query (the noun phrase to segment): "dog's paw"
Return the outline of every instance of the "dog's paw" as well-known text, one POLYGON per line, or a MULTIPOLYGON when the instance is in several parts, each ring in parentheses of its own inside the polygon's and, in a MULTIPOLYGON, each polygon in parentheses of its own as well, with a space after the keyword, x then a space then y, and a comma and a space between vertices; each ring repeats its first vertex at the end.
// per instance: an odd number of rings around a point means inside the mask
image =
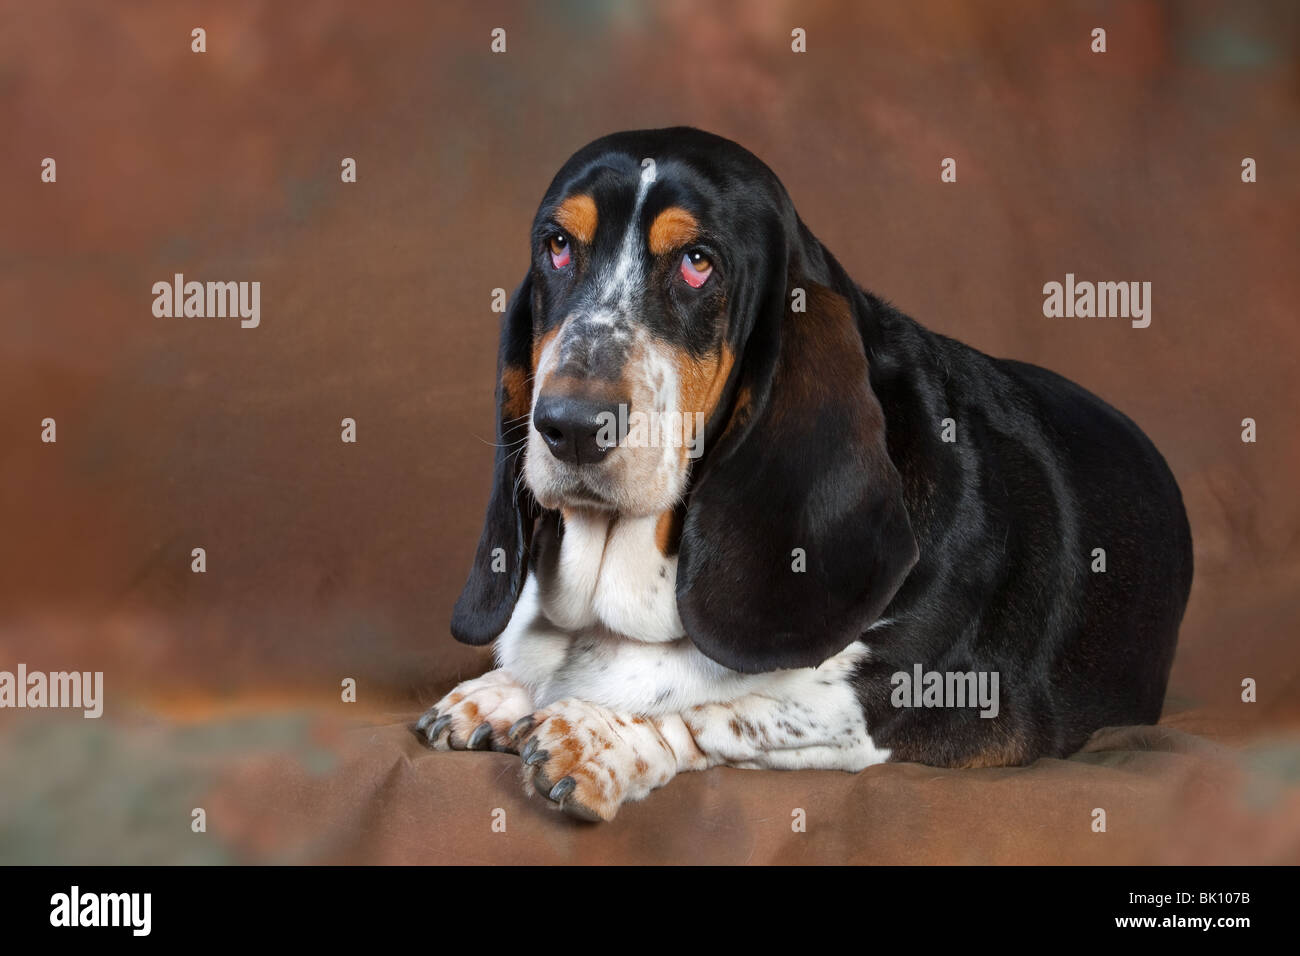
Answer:
POLYGON ((440 750, 492 750, 517 753, 506 734, 512 725, 532 712, 533 706, 530 693, 501 668, 460 684, 421 717, 411 729, 430 746, 440 750))
POLYGON ((680 720, 621 715, 600 706, 566 698, 520 720, 510 732, 523 761, 523 779, 526 792, 546 797, 554 807, 586 821, 612 820, 621 804, 641 799, 670 780, 681 769, 688 769, 697 753, 688 738, 680 740, 686 729, 680 720))

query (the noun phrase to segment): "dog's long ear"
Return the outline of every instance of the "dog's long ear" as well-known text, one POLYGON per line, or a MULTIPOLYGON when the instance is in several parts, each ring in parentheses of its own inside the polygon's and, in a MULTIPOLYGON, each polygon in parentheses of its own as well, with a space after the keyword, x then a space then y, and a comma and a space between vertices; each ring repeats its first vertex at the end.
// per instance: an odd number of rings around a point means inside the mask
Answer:
POLYGON ((705 655, 729 668, 744 672, 815 666, 856 640, 880 615, 917 559, 917 547, 902 496, 900 478, 887 452, 883 411, 870 385, 868 361, 849 300, 828 288, 782 275, 756 320, 743 350, 734 406, 727 426, 701 463, 688 503, 679 556, 677 587, 678 608, 687 634, 705 655), (806 294, 806 312, 791 309, 798 287, 806 294))
POLYGON ((532 283, 530 274, 517 289, 502 321, 496 394, 497 442, 492 491, 481 536, 470 574, 454 608, 450 630, 457 640, 474 645, 486 644, 500 634, 508 622, 525 580, 536 506, 520 478, 529 425, 532 377, 532 283))

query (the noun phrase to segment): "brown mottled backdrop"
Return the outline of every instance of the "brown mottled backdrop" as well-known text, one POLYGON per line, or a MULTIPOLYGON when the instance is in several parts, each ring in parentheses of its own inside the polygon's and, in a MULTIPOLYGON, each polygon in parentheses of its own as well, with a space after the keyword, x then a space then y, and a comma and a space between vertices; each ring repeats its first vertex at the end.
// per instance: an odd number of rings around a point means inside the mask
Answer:
POLYGON ((104 670, 108 698, 103 720, 0 710, 0 859, 38 861, 395 860, 1030 861, 1300 861, 1300 658, 1295 645, 1300 573, 1297 323, 1300 190, 1300 10, 1287 2, 726 3, 79 3, 12 0, 0 12, 0 669, 104 670), (616 128, 695 124, 744 143, 781 175, 805 220, 858 280, 938 332, 1064 373, 1129 413, 1160 446, 1184 489, 1198 569, 1161 728, 1094 742, 1094 753, 1017 770, 945 774, 897 765, 848 774, 717 771, 681 779, 605 828, 579 827, 521 799, 507 755, 430 755, 400 725, 484 659, 450 639, 446 623, 474 547, 489 486, 496 327, 490 291, 523 278, 530 217, 555 168, 580 145, 616 128), (261 281, 261 327, 241 330, 236 320, 153 317, 151 285, 179 271, 188 279, 261 281), (1065 276, 1153 283, 1153 323, 1043 317, 1042 285, 1065 276), (508 841, 487 833, 493 806, 515 813, 508 841), (1111 834, 1090 834, 1087 813, 1111 805, 1111 834), (810 833, 789 834, 790 807, 810 809, 810 833), (188 833, 189 809, 208 808, 209 833, 188 833), (338 702, 342 677, 358 679, 359 703, 338 702), (939 182, 940 159, 957 158, 958 183, 939 182), (341 158, 357 159, 358 183, 340 183, 341 158), (207 574, 190 573, 191 548, 207 549, 207 574), (1240 703, 1242 678, 1258 680, 1259 702, 1240 703), (507 53, 490 53, 491 28, 507 29, 507 53), (358 421, 358 443, 340 442, 341 418, 358 421), (1108 52, 1090 53, 1090 30, 1107 29, 1108 52), (807 29, 808 53, 790 52, 793 27, 807 29), (40 182, 42 158, 57 159, 57 184, 40 182), (39 441, 43 418, 57 419, 57 444, 39 441), (1242 418, 1258 421, 1258 443, 1242 444, 1242 418), (208 52, 190 52, 193 27, 206 28, 208 52), (1258 161, 1258 183, 1240 182, 1245 156, 1258 161))

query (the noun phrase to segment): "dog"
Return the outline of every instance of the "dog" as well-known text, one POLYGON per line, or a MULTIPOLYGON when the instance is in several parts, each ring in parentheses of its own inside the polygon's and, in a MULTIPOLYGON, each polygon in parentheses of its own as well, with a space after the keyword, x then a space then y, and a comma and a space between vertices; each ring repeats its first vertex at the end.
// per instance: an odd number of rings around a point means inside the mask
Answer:
POLYGON ((555 176, 532 223, 531 266, 503 316, 496 388, 498 446, 484 530, 450 626, 456 640, 494 647, 496 669, 460 684, 413 726, 433 748, 518 753, 527 790, 579 819, 606 820, 682 772, 715 767, 858 770, 890 760, 953 768, 1008 767, 1075 753, 1099 727, 1158 721, 1192 577, 1191 535, 1180 491, 1161 454, 1132 421, 1072 381, 1028 363, 994 358, 924 327, 857 285, 800 219, 777 175, 739 144, 690 127, 611 134, 578 151, 555 176))

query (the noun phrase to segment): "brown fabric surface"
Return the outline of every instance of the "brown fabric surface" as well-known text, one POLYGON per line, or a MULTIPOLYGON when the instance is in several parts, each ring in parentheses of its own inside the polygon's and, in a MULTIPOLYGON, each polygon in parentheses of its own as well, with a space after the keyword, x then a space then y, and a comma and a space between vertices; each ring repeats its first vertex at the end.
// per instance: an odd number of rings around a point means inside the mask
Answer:
POLYGON ((53 0, 0 6, 0 181, 5 182, 0 254, 0 668, 104 670, 107 699, 103 721, 0 712, 0 859, 42 862, 293 860, 480 861, 1296 861, 1296 749, 1300 723, 1300 521, 1294 417, 1300 402, 1294 224, 1300 219, 1300 10, 1292 3, 891 3, 443 4, 81 3, 53 0), (617 128, 692 123, 746 144, 783 178, 804 220, 855 278, 938 332, 1066 374, 1127 413, 1155 440, 1181 484, 1192 524, 1197 570, 1161 729, 1110 731, 1081 756, 1022 769, 955 773, 892 765, 857 774, 715 771, 685 776, 604 828, 583 828, 522 800, 509 757, 425 753, 400 725, 483 664, 480 652, 452 642, 445 627, 476 542, 490 477, 496 288, 513 289, 527 266, 527 227, 552 173, 577 146, 617 128), (262 325, 152 317, 151 285, 178 272, 194 279, 262 282, 262 325), (1153 282, 1153 325, 1042 316, 1042 285, 1065 276, 1153 282), (177 824, 209 802, 207 834, 177 824), (489 53, 491 28, 508 28, 509 53, 489 53), (1106 26, 1110 52, 1090 54, 1089 32, 1106 26), (489 832, 490 809, 507 809, 508 836, 489 832), (939 183, 940 159, 958 159, 958 183, 939 183), (358 159, 358 183, 338 182, 343 156, 358 159), (190 53, 190 29, 208 29, 208 54, 190 53), (808 30, 809 53, 790 53, 791 27, 808 30), (58 159, 58 184, 38 181, 44 156, 58 159), (790 833, 791 808, 808 810, 808 834, 790 833), (342 417, 357 419, 358 444, 339 442, 342 417), (45 416, 58 419, 58 444, 38 441, 45 416), (1108 810, 1109 833, 1090 833, 1092 808, 1108 810), (343 677, 358 681, 358 704, 338 701, 343 677), (1243 156, 1258 160, 1259 182, 1239 181, 1243 156), (208 573, 190 573, 195 546, 208 549, 208 573), (1245 416, 1258 420, 1259 443, 1240 442, 1245 416), (1258 680, 1258 703, 1240 701, 1243 678, 1258 680))
POLYGON ((377 863, 918 864, 1300 863, 1300 794, 1293 785, 1300 766, 1300 737, 1236 752, 1170 726, 1106 729, 1070 760, 1043 759, 1028 767, 953 772, 909 764, 876 766, 858 774, 825 771, 765 772, 721 768, 682 775, 642 803, 626 805, 610 825, 577 823, 522 795, 518 758, 508 754, 430 752, 400 723, 354 731, 341 767, 323 779, 273 757, 243 767, 209 795, 219 836, 242 859, 377 863), (806 833, 791 830, 796 807, 806 812, 806 833), (1106 833, 1091 830, 1096 807, 1106 812, 1106 833), (506 831, 493 832, 503 811, 506 831))

